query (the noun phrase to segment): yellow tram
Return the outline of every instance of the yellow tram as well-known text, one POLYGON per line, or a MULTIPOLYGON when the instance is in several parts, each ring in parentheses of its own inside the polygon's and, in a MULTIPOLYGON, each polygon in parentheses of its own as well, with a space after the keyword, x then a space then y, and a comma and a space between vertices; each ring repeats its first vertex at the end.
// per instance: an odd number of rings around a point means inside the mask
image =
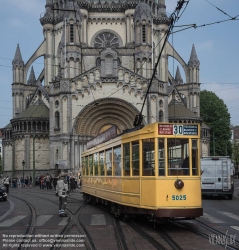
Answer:
POLYGON ((180 217, 191 218, 200 217, 203 213, 201 195, 200 151, 200 124, 168 123, 153 123, 145 126, 141 129, 116 136, 116 127, 111 128, 87 143, 89 149, 82 153, 82 190, 84 199, 86 203, 99 201, 103 203, 111 205, 112 212, 117 216, 124 214, 142 214, 153 216, 156 220, 160 218, 175 218, 180 217), (114 138, 104 142, 108 138, 114 138))

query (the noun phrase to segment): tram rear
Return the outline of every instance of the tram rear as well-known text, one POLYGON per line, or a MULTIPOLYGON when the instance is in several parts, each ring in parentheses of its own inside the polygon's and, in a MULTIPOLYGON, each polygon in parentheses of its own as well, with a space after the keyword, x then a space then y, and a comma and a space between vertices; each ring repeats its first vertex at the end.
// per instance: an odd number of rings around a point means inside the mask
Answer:
POLYGON ((83 171, 82 182, 82 190, 86 202, 99 201, 110 204, 115 215, 126 214, 143 214, 152 216, 156 219, 167 218, 179 218, 177 217, 193 218, 201 216, 203 212, 202 208, 201 191, 200 160, 200 124, 179 124, 155 123, 146 126, 139 130, 119 136, 114 139, 96 146, 88 150, 82 154, 83 171))

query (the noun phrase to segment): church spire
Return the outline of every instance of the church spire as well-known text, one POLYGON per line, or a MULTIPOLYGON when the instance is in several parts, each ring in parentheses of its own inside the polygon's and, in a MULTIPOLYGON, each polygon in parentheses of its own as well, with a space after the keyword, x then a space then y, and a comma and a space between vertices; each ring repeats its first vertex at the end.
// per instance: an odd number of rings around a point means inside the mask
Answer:
POLYGON ((194 44, 193 44, 191 53, 189 63, 188 61, 189 66, 195 66, 199 67, 200 63, 198 59, 194 44))
POLYGON ((20 48, 18 43, 17 46, 14 58, 12 62, 13 67, 19 65, 19 66, 23 66, 24 64, 24 62, 23 62, 21 53, 20 48))
POLYGON ((32 66, 29 78, 27 82, 28 85, 35 85, 36 83, 36 79, 34 71, 33 66, 32 66))
POLYGON ((175 79, 175 84, 179 84, 177 85, 182 84, 183 84, 183 79, 182 79, 180 71, 178 65, 177 67, 175 79))
POLYGON ((165 0, 159 0, 158 3, 159 6, 158 13, 160 16, 166 16, 166 9, 165 0))

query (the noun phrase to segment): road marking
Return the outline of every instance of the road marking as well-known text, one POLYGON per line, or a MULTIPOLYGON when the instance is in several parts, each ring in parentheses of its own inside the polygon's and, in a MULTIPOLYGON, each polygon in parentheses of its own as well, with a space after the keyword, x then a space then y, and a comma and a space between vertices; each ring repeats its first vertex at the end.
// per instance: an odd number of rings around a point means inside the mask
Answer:
POLYGON ((62 218, 61 222, 57 225, 63 226, 67 224, 68 218, 66 216, 65 218, 62 218))
POLYGON ((2 220, 12 212, 14 208, 14 204, 9 198, 8 201, 10 204, 10 208, 4 215, 0 216, 0 222, 2 220))
POLYGON ((203 213, 203 218, 213 223, 223 223, 225 222, 212 216, 206 213, 203 213))
POLYGON ((47 222, 53 215, 41 215, 39 216, 38 216, 36 224, 36 226, 41 226, 47 222))
POLYGON ((234 219, 238 221, 239 221, 239 216, 233 214, 228 212, 218 212, 220 213, 234 219))
POLYGON ((6 219, 8 220, 2 222, 1 224, 0 222, 0 227, 5 227, 12 226, 12 225, 26 217, 28 216, 26 215, 18 215, 20 216, 16 216, 10 219, 6 219))
POLYGON ((105 216, 102 214, 95 214, 91 216, 91 225, 106 225, 105 216))
POLYGON ((232 228, 239 231, 239 227, 237 226, 229 226, 232 228))

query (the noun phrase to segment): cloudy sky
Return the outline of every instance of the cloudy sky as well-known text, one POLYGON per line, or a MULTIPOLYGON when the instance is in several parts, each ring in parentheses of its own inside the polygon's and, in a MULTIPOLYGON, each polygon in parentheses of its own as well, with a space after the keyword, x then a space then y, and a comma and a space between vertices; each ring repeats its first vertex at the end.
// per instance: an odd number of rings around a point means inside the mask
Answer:
MULTIPOLYGON (((195 24, 199 28, 192 28, 176 33, 168 39, 171 42, 186 63, 189 60, 192 46, 194 43, 200 64, 200 74, 201 90, 206 89, 214 92, 218 97, 222 99, 227 106, 231 117, 231 124, 235 125, 239 125, 239 20, 227 21, 235 16, 239 19, 239 0, 190 0, 187 7, 179 20, 176 24, 177 26, 195 24), (211 25, 206 25, 215 22, 221 22, 211 25)), ((0 109, 1 115, 0 124, 0 128, 6 126, 12 117, 12 99, 11 95, 12 73, 12 62, 16 49, 17 44, 19 44, 24 62, 26 63, 30 57, 39 46, 43 40, 42 26, 39 21, 40 16, 45 10, 45 0, 0 0, 0 18, 1 28, 0 51, 0 82, 1 86, 0 97, 0 109)), ((166 0, 167 12, 169 15, 173 12, 176 6, 177 0, 166 0)), ((38 59, 33 65, 37 77, 41 71, 43 66, 43 59, 38 59)), ((174 75, 178 65, 177 60, 170 60, 170 71, 174 75)), ((174 31, 179 30, 188 26, 175 27, 174 31)), ((182 69, 180 68, 182 77, 185 80, 182 69)))

